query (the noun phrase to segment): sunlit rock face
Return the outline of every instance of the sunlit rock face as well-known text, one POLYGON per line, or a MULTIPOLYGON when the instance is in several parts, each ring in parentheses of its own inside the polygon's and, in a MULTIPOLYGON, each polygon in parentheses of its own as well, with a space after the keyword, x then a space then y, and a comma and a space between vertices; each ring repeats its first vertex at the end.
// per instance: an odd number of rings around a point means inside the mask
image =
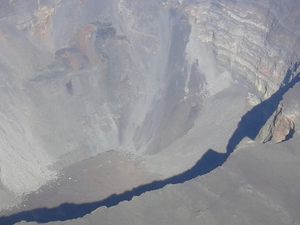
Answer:
MULTIPOLYGON (((205 101, 230 87, 234 83, 242 83, 252 88, 258 99, 263 99, 271 94, 280 85, 289 65, 297 60, 299 47, 299 33, 297 29, 298 13, 294 13, 292 5, 300 3, 276 4, 271 1, 211 1, 107 0, 85 0, 63 1, 56 0, 24 1, 1 1, 0 14, 0 73, 1 82, 0 97, 3 107, 0 108, 0 176, 4 187, 18 194, 29 193, 55 178, 59 169, 81 160, 112 149, 141 155, 150 154, 157 154, 179 139, 183 143, 185 136, 195 125, 195 121, 201 117, 201 110, 205 101), (290 19, 287 15, 291 13, 295 15, 290 19)), ((284 119, 277 123, 279 127, 279 133, 286 135, 284 119)))
POLYGON ((289 117, 283 114, 282 109, 283 108, 279 108, 274 114, 273 118, 269 121, 268 125, 265 126, 265 129, 262 130, 260 134, 260 140, 261 138, 264 143, 271 141, 277 143, 279 143, 287 140, 292 136, 295 131, 295 124, 293 120, 289 117))
POLYGON ((206 44, 214 54, 217 61, 217 65, 233 72, 235 75, 244 77, 256 86, 257 89, 262 93, 264 97, 268 97, 281 82, 283 77, 292 62, 299 60, 299 31, 296 27, 300 19, 297 9, 300 6, 298 1, 245 1, 210 0, 206 1, 196 1, 197 3, 189 4, 187 12, 190 16, 191 25, 196 29, 194 39, 206 44))

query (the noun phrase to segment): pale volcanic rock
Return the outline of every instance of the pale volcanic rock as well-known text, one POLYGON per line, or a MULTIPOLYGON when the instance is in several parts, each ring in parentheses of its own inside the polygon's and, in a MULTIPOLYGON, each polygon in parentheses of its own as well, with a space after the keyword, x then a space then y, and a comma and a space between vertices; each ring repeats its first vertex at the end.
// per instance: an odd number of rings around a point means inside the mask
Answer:
POLYGON ((55 13, 55 8, 47 6, 43 6, 37 10, 34 15, 32 23, 31 31, 33 36, 39 40, 47 46, 50 50, 54 50, 53 41, 53 17, 55 13))
MULTIPOLYGON (((281 81, 291 62, 297 59, 300 45, 299 38, 299 34, 295 25, 294 30, 291 29, 291 24, 288 20, 288 26, 283 22, 285 14, 277 14, 276 9, 276 3, 272 1, 241 1, 237 2, 208 0, 195 5, 193 3, 186 9, 191 18, 191 22, 198 30, 198 41, 206 44, 210 46, 216 54, 217 64, 233 72, 245 77, 252 82, 263 95, 267 98, 273 92, 281 81)), ((299 22, 299 16, 295 17, 299 22)), ((294 12, 296 10, 290 9, 294 12)))
POLYGON ((283 111, 282 106, 274 113, 273 119, 272 117, 269 122, 261 132, 259 138, 262 139, 263 143, 265 143, 271 141, 275 143, 279 143, 287 140, 292 137, 295 131, 295 123, 292 119, 285 115, 284 115, 283 111))
POLYGON ((292 133, 293 133, 295 129, 295 125, 293 121, 292 121, 288 118, 284 116, 282 116, 276 120, 275 129, 273 132, 273 138, 275 143, 279 143, 283 141, 287 140, 288 136, 292 133))
MULTIPOLYGON (((195 1, 125 0, 83 0, 5 1, 0 2, 0 98, 1 102, 0 115, 0 168, 1 190, 20 195, 32 192, 54 179, 60 171, 83 160, 109 151, 113 149, 143 158, 146 168, 163 177, 170 176, 189 168, 210 148, 223 152, 229 138, 240 118, 250 107, 245 105, 248 92, 254 93, 248 100, 254 105, 271 95, 280 86, 288 68, 299 59, 299 14, 296 9, 300 1, 290 0, 280 2, 275 0, 249 1, 209 0, 195 1)), ((286 108, 296 116, 299 109, 293 103, 284 105, 283 114, 274 114, 265 127, 262 137, 271 136, 275 143, 284 141, 291 132, 298 129, 299 117, 291 117, 286 108)), ((295 92, 296 103, 300 92, 295 92)))

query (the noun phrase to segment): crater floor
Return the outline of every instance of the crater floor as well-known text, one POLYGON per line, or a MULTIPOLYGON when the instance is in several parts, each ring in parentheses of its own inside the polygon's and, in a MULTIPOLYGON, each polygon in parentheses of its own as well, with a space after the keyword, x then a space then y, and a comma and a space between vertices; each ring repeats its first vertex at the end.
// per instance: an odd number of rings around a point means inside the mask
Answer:
POLYGON ((300 32, 298 28, 300 21, 300 2, 296 0, 247 0, 243 1, 213 0, 66 0, 21 1, 0 0, 0 224, 48 222, 55 224, 200 224, 299 224, 299 159, 300 90, 299 86, 300 66, 300 32))

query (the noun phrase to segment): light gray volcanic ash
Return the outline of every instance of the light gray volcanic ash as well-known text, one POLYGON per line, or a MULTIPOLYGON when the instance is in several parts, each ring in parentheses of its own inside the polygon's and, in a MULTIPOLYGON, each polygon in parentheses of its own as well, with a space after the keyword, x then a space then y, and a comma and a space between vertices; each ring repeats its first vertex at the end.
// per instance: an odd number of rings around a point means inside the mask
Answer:
MULTIPOLYGON (((298 26, 300 22, 300 1, 252 0, 239 1, 223 0, 189 0, 183 1, 163 0, 40 0, 36 1, 0 0, 0 102, 0 186, 1 209, 13 205, 25 195, 36 191, 45 185, 66 178, 61 173, 96 156, 101 160, 104 153, 114 150, 124 157, 131 156, 125 168, 142 168, 145 178, 133 179, 120 188, 139 185, 155 178, 165 178, 181 172, 191 167, 210 147, 224 153, 225 147, 241 116, 251 108, 272 95, 279 87, 299 73, 300 32, 298 26), (290 76, 288 80, 284 79, 290 68, 290 76)), ((295 88, 285 96, 279 107, 260 132, 258 141, 280 143, 299 133, 299 89, 295 88)), ((66 201, 84 201, 84 197, 72 196, 50 204, 58 204, 66 201)), ((96 194, 111 193, 108 186, 103 192, 96 194)), ((112 177, 121 171, 113 170, 112 177)), ((245 145, 254 143, 246 141, 245 145)))

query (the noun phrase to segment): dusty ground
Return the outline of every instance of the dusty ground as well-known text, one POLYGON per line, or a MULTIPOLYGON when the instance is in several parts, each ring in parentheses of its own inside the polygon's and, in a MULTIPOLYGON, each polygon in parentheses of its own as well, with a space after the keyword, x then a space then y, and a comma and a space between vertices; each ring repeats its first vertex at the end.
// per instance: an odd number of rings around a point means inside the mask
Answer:
POLYGON ((96 157, 85 160, 72 165, 62 170, 59 178, 51 183, 43 187, 38 191, 28 195, 22 204, 17 208, 9 212, 9 214, 15 212, 43 207, 54 207, 66 202, 73 203, 80 203, 91 202, 103 199, 113 194, 121 193, 139 185, 144 184, 159 178, 159 176, 157 175, 147 173, 141 164, 139 160, 135 159, 129 154, 123 154, 116 151, 110 151, 106 153, 98 155, 96 157))

